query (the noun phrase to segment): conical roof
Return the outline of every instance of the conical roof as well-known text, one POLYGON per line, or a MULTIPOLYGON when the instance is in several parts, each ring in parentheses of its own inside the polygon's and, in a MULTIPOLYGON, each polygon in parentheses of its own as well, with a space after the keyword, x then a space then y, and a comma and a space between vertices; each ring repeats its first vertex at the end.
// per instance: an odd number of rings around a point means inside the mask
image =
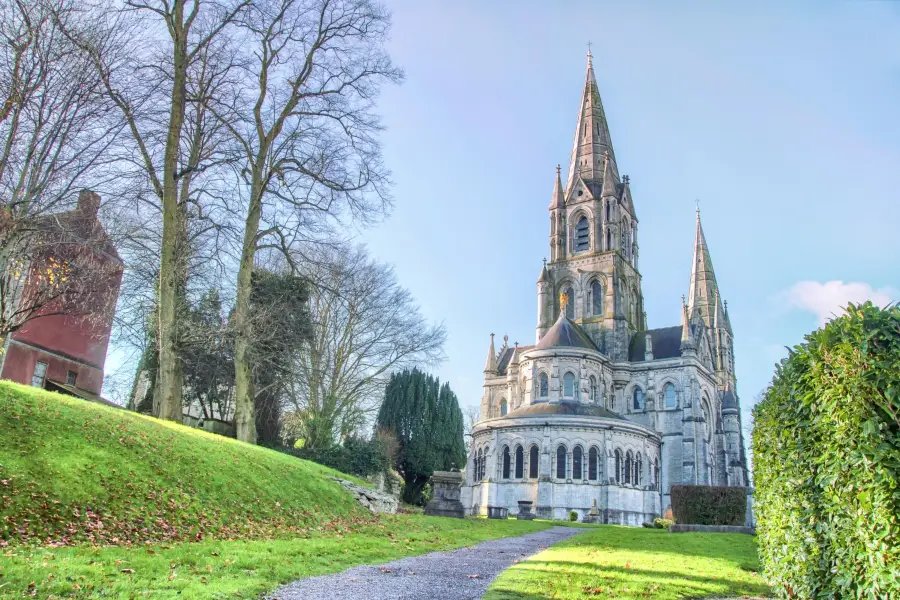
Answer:
POLYGON ((596 347, 587 334, 575 323, 566 317, 562 309, 560 315, 556 322, 541 338, 534 348, 539 349, 545 349, 557 347, 569 347, 590 349, 596 351, 596 347))

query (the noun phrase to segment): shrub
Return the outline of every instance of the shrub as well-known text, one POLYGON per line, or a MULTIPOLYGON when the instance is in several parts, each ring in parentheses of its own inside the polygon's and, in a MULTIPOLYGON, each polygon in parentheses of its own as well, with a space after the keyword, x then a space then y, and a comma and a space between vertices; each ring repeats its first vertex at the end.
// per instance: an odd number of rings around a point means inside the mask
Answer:
POLYGON ((676 522, 670 519, 662 518, 655 518, 653 522, 653 527, 659 529, 667 529, 676 522))
POLYGON ((570 510, 568 517, 570 522, 577 522, 579 516, 577 511, 572 510, 571 512, 570 510))
POLYGON ((758 523, 758 539, 764 574, 781 598, 900 598, 900 522, 900 342, 900 307, 880 309, 869 303, 848 306, 846 314, 805 337, 776 368, 775 377, 754 412, 753 444, 756 489, 754 506, 758 523))
POLYGON ((367 440, 351 436, 345 439, 343 446, 335 445, 327 448, 319 449, 300 447, 294 447, 286 450, 289 454, 333 468, 342 472, 364 477, 368 477, 385 471, 390 463, 390 458, 385 455, 385 448, 379 439, 367 440))
POLYGON ((684 485, 672 485, 671 490, 671 499, 674 518, 680 523, 686 524, 742 526, 746 522, 747 489, 743 487, 684 485))
POLYGON ((654 528, 654 525, 651 523, 647 522, 643 522, 642 525, 643 528, 654 528))

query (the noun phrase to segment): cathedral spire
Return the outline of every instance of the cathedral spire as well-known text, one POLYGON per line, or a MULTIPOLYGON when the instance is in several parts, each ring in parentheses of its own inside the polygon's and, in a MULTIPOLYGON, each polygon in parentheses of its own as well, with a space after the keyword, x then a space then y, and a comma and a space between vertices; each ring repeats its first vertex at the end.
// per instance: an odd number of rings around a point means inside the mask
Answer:
POLYGON ((569 198, 580 178, 591 188, 591 193, 598 197, 603 187, 605 177, 604 170, 609 170, 613 185, 619 183, 619 177, 607 122, 599 93, 593 68, 592 55, 589 50, 587 60, 587 69, 574 140, 566 187, 566 197, 569 198), (604 157, 609 152, 608 166, 604 157))
POLYGON ((696 311, 708 327, 714 327, 713 320, 717 311, 721 314, 725 311, 719 306, 721 303, 714 271, 709 251, 701 223, 699 207, 696 212, 696 229, 688 304, 689 313, 692 317, 696 311))
POLYGON ((494 340, 494 336, 493 332, 490 336, 490 342, 489 351, 484 370, 485 374, 497 374, 498 372, 497 356, 495 351, 494 340))

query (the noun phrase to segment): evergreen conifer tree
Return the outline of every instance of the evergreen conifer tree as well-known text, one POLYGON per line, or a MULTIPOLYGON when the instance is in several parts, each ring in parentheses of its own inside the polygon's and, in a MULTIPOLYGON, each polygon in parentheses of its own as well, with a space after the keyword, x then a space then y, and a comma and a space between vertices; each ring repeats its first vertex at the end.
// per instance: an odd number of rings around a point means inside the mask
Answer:
POLYGON ((412 504, 424 503, 423 491, 434 471, 461 467, 465 460, 465 452, 463 438, 463 420, 457 397, 446 383, 441 387, 439 380, 417 369, 413 369, 393 374, 386 388, 385 397, 377 418, 377 427, 394 435, 399 443, 395 466, 404 480, 403 501, 412 504))

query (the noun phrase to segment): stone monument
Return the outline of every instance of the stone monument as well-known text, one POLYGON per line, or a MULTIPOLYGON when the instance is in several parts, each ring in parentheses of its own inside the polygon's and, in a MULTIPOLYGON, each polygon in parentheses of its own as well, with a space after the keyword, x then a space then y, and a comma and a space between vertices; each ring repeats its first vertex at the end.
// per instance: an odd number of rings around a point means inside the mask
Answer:
POLYGON ((463 481, 463 475, 457 471, 435 471, 430 480, 433 489, 432 498, 426 506, 424 511, 426 515, 464 518, 465 514, 464 506, 460 501, 460 491, 463 481))
POLYGON ((588 523, 599 523, 600 519, 600 513, 597 504, 596 498, 592 500, 592 505, 584 521, 588 523))

